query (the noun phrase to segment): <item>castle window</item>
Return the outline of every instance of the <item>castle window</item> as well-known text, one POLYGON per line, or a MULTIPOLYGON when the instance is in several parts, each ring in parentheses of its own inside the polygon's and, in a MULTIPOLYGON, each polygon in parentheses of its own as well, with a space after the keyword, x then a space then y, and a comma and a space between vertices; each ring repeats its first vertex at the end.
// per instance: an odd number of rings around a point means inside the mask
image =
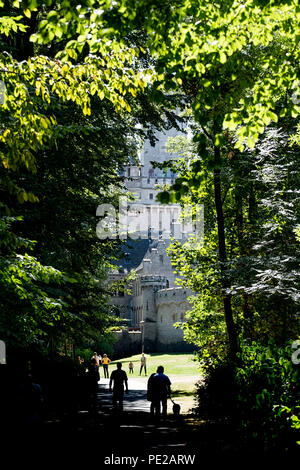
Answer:
POLYGON ((159 259, 161 264, 163 264, 163 255, 159 255, 159 259))
POLYGON ((173 318, 172 316, 173 320, 174 323, 176 320, 176 314, 173 314, 173 318))
POLYGON ((128 177, 130 177, 130 167, 129 169, 128 167, 127 172, 128 177))
POLYGON ((149 310, 149 306, 148 301, 147 299, 146 309, 149 310))
POLYGON ((169 280, 167 280, 166 283, 166 288, 169 288, 169 280))
POLYGON ((153 194, 151 192, 149 195, 149 199, 153 200, 151 199, 153 199, 153 194))
POLYGON ((159 183, 158 182, 158 178, 155 179, 155 184, 159 183))
POLYGON ((163 318, 161 314, 161 323, 163 323, 163 318))
POLYGON ((147 184, 150 184, 150 178, 147 179, 147 184))

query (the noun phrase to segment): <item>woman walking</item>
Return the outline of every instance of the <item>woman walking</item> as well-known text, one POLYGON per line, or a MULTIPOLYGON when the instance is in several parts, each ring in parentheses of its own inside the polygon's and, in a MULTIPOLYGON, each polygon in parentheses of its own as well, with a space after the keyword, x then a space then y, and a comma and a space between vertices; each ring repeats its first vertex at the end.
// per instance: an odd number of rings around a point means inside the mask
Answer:
POLYGON ((109 378, 108 366, 111 361, 107 356, 107 354, 103 354, 102 362, 101 360, 103 366, 104 376, 105 378, 109 378))

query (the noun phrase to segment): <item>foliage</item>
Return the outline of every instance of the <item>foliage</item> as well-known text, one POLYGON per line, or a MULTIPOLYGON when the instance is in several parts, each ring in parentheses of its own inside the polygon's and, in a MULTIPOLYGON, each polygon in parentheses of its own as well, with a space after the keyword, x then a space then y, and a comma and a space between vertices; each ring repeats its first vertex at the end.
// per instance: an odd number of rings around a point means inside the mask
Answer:
POLYGON ((212 364, 209 358, 205 361, 205 379, 197 384, 197 413, 201 418, 230 423, 236 431, 236 444, 239 448, 254 449, 258 451, 290 451, 294 449, 299 438, 299 414, 300 398, 298 385, 299 379, 299 367, 291 362, 292 349, 290 343, 280 348, 271 343, 268 347, 255 342, 250 344, 242 343, 239 355, 239 364, 233 369, 224 359, 212 364))
MULTIPOLYGON (((114 3, 92 0, 77 5, 69 1, 24 0, 13 4, 19 13, 30 17, 37 7, 47 5, 48 11, 39 21, 38 31, 31 38, 38 43, 49 43, 55 39, 58 44, 67 41, 66 46, 60 50, 60 58, 76 60, 86 47, 92 60, 96 62, 100 72, 94 71, 95 92, 110 99, 117 107, 127 106, 122 96, 127 93, 136 93, 136 86, 144 86, 143 73, 150 73, 156 82, 158 99, 162 89, 173 90, 184 89, 185 93, 193 96, 192 103, 195 114, 200 116, 202 106, 213 110, 213 105, 220 97, 224 83, 212 83, 217 70, 220 78, 225 70, 229 77, 225 112, 222 121, 228 129, 235 129, 239 138, 236 145, 240 148, 246 137, 249 146, 253 146, 259 135, 270 122, 277 120, 276 101, 293 86, 295 95, 299 90, 295 66, 299 61, 298 37, 299 27, 297 1, 260 2, 249 0, 242 3, 238 0, 227 0, 219 4, 209 4, 201 0, 192 3, 187 0, 163 5, 147 0, 120 0, 114 3), (156 75, 149 69, 138 76, 132 67, 137 57, 144 54, 147 49, 155 60, 156 75), (128 44, 128 35, 131 30, 142 31, 146 36, 146 43, 128 44), (280 48, 274 56, 274 38, 287 44, 287 50, 280 48), (257 75, 257 68, 263 69, 263 74, 257 75), (240 89, 249 91, 241 95, 240 89), (257 51, 253 61, 253 50, 257 51)), ((286 103, 285 109, 295 118, 300 109, 290 97, 286 103)))
POLYGON ((10 344, 29 344, 43 339, 46 331, 63 318, 69 314, 68 305, 63 298, 55 295, 54 285, 57 289, 65 283, 73 281, 51 266, 44 266, 37 259, 26 252, 19 255, 16 250, 20 252, 24 247, 28 251, 33 251, 33 245, 28 240, 14 234, 11 230, 11 225, 21 218, 19 217, 5 217, 1 218, 1 247, 0 266, 1 274, 0 283, 1 287, 0 302, 1 309, 0 328, 1 337, 10 344))
POLYGON ((300 225, 297 225, 294 231, 295 233, 295 235, 298 241, 300 241, 300 225))
POLYGON ((5 101, 0 107, 1 130, 0 135, 0 152, 3 165, 0 169, 1 185, 1 265, 1 336, 9 345, 22 346, 37 342, 46 350, 68 339, 78 342, 103 334, 118 323, 113 307, 108 304, 110 292, 106 284, 107 272, 118 251, 118 242, 107 240, 99 242, 95 234, 97 205, 104 203, 117 203, 119 194, 123 191, 121 172, 123 164, 135 157, 139 140, 145 134, 153 139, 152 125, 159 127, 176 123, 168 109, 163 114, 158 106, 151 105, 146 94, 142 92, 145 80, 135 66, 131 69, 119 57, 117 65, 111 52, 108 68, 105 64, 109 59, 89 54, 83 50, 79 58, 70 53, 71 60, 53 58, 57 51, 65 49, 65 41, 48 48, 46 39, 35 45, 29 39, 37 31, 38 23, 48 16, 49 8, 35 3, 20 11, 20 2, 14 2, 13 6, 5 6, 2 10, 0 52, 0 74, 5 87, 5 101), (124 96, 128 91, 130 96, 124 102, 124 96), (127 88, 132 79, 134 86, 127 88))
POLYGON ((300 396, 298 387, 300 370, 298 366, 293 364, 291 360, 291 343, 281 349, 273 346, 265 347, 254 343, 249 346, 245 345, 241 352, 242 365, 236 370, 236 378, 238 393, 238 410, 240 414, 240 423, 247 437, 268 446, 275 448, 279 445, 283 447, 293 447, 297 438, 297 432, 299 420, 300 396))
MULTIPOLYGON (((288 128, 291 134, 290 120, 280 120, 281 130, 269 127, 258 143, 255 150, 248 149, 242 153, 224 147, 221 172, 223 186, 222 199, 225 218, 226 245, 228 253, 227 274, 236 322, 240 336, 255 338, 267 343, 271 337, 280 344, 293 336, 298 329, 299 283, 298 269, 299 261, 294 229, 299 216, 299 188, 298 148, 290 148, 288 128)), ((180 161, 167 162, 180 175, 167 194, 172 201, 180 200, 189 207, 195 207, 199 202, 205 205, 205 235, 203 245, 197 249, 191 249, 190 242, 184 243, 174 242, 168 251, 175 269, 182 277, 180 283, 199 294, 192 298, 193 309, 187 314, 187 321, 182 325, 187 339, 200 347, 204 356, 209 354, 212 359, 226 353, 225 323, 221 313, 222 306, 221 273, 217 253, 218 249, 213 189, 213 169, 207 168, 205 159, 197 155, 194 143, 181 140, 176 143, 173 139, 170 143, 170 149, 179 151, 183 157, 180 161), (196 170, 198 185, 194 184, 196 170)))
POLYGON ((76 356, 80 355, 84 359, 86 364, 88 364, 93 355, 95 351, 102 356, 104 352, 110 357, 112 357, 114 352, 113 346, 116 339, 112 333, 108 333, 106 331, 104 335, 98 335, 95 341, 90 341, 82 344, 80 348, 76 348, 75 354, 76 356))

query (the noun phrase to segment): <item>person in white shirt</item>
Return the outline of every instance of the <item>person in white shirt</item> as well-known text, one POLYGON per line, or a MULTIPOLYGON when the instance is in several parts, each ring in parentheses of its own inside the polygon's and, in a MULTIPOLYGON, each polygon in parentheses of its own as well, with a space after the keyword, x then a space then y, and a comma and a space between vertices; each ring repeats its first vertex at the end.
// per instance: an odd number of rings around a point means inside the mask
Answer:
POLYGON ((94 352, 93 357, 92 355, 91 360, 94 359, 95 359, 97 367, 98 365, 99 367, 99 360, 97 352, 94 352))
POLYGON ((144 354, 145 353, 142 353, 141 358, 140 373, 139 375, 141 375, 143 368, 144 368, 145 373, 145 377, 147 375, 146 364, 146 358, 144 354))

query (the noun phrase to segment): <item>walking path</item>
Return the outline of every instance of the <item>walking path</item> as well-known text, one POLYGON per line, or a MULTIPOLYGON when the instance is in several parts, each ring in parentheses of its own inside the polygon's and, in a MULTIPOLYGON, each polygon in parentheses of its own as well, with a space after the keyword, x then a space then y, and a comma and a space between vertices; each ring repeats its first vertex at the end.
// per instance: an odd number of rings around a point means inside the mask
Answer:
MULTIPOLYGON (((140 376, 135 376, 128 374, 128 378, 129 394, 124 394, 124 410, 131 411, 131 410, 138 411, 149 411, 150 406, 150 402, 147 401, 146 396, 147 384, 149 377, 144 375, 140 376)), ((200 376, 184 376, 170 375, 172 393, 177 390, 186 389, 188 385, 191 390, 196 382, 199 382, 200 376)), ((108 389, 109 385, 109 379, 105 379, 102 375, 99 382, 99 395, 98 393, 99 402, 103 404, 104 409, 111 408, 112 404, 112 396, 108 389)), ((174 399, 181 407, 181 414, 190 414, 192 409, 195 405, 194 396, 188 393, 186 397, 184 391, 182 395, 177 393, 174 399)), ((172 404, 169 399, 168 404, 168 412, 172 414, 172 404)))
MULTIPOLYGON (((191 459, 189 464, 196 468, 201 468, 202 463, 208 457, 211 467, 219 456, 234 455, 236 450, 234 446, 236 436, 231 436, 232 430, 229 425, 203 421, 191 414, 176 416, 172 413, 172 407, 170 401, 168 408, 169 414, 165 417, 152 417, 149 412, 150 404, 146 399, 147 377, 129 377, 129 393, 124 396, 124 412, 116 412, 112 410, 112 395, 109 391, 109 379, 100 378, 98 390, 97 403, 96 407, 88 408, 83 404, 78 411, 50 417, 40 423, 33 423, 29 431, 28 426, 21 433, 25 450, 31 449, 32 443, 47 456, 47 461, 52 458, 55 463, 60 460, 62 455, 66 455, 69 463, 71 457, 75 457, 76 461, 83 456, 85 466, 90 466, 89 456, 96 454, 99 468, 106 464, 122 464, 122 468, 144 467, 150 465, 173 464, 188 464, 179 459, 191 459)), ((19 452, 23 459, 24 453, 19 452)))
MULTIPOLYGON (((147 377, 145 377, 145 380, 134 379, 129 377, 128 384, 129 389, 129 393, 124 395, 124 411, 136 411, 149 412, 150 404, 147 400, 146 396, 147 392, 147 377)), ((109 379, 101 377, 100 381, 98 383, 99 385, 98 400, 102 411, 109 411, 112 407, 112 394, 109 390, 109 379)))

